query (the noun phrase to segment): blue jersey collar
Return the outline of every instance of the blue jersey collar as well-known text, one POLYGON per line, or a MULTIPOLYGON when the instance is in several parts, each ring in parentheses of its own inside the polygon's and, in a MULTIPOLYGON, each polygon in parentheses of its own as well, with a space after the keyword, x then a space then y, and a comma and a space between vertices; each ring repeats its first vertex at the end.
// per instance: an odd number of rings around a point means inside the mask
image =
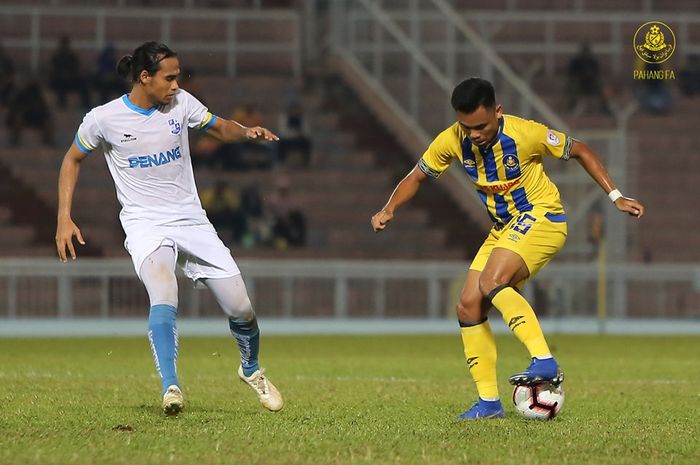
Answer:
POLYGON ((128 93, 122 96, 122 100, 127 107, 133 111, 146 116, 150 116, 154 112, 155 112, 158 106, 153 106, 148 109, 144 109, 133 104, 129 99, 128 93))

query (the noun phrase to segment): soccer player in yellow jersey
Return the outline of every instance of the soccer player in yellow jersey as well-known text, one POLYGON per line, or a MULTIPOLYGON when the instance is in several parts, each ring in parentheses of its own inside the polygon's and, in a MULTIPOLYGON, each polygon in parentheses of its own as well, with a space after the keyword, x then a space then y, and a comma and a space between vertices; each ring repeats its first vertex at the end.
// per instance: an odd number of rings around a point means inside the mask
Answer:
POLYGON ((479 78, 470 78, 457 85, 450 99, 458 121, 435 138, 416 166, 396 187, 385 206, 371 218, 375 233, 384 230, 395 214, 396 209, 414 196, 425 178, 436 178, 448 168, 453 159, 457 159, 483 202, 494 225, 472 262, 456 309, 467 363, 477 388, 479 400, 459 417, 465 419, 503 417, 503 411, 497 387, 495 340, 486 317, 491 305, 499 310, 508 326, 529 351, 532 361, 527 369, 510 377, 510 384, 562 383, 563 375, 547 344, 534 311, 518 291, 526 281, 537 273, 564 245, 567 233, 566 217, 557 188, 543 171, 542 156, 548 155, 564 160, 575 158, 609 196, 617 209, 640 219, 645 208, 636 200, 622 196, 596 154, 586 144, 536 122, 504 114, 500 104, 496 104, 494 88, 490 82, 479 78))

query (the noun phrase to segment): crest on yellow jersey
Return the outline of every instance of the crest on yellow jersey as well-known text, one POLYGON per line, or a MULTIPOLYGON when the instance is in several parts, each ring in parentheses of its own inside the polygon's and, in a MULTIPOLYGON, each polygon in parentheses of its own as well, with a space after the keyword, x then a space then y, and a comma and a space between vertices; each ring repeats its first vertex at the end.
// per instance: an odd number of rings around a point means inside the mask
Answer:
POLYGON ((512 154, 506 154, 503 158, 503 163, 506 169, 509 170, 514 170, 519 168, 519 165, 518 160, 516 156, 512 154))

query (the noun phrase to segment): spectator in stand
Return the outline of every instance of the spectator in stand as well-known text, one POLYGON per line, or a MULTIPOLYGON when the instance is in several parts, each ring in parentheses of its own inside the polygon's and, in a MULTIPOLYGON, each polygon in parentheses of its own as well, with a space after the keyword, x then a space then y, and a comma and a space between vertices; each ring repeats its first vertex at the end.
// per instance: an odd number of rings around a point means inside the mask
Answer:
POLYGON ((49 107, 45 99, 41 88, 36 79, 28 79, 23 86, 17 92, 13 94, 8 103, 6 125, 9 131, 10 145, 17 146, 21 143, 21 135, 24 128, 32 128, 37 129, 41 132, 43 145, 52 146, 54 142, 52 119, 49 107))
MULTIPOLYGON (((649 113, 659 115, 667 113, 670 109, 672 102, 672 97, 666 81, 662 79, 641 79, 638 95, 641 107, 649 113)), ((663 65, 656 63, 644 63, 643 68, 646 73, 652 73, 663 69, 663 65)))
POLYGON ((592 101, 597 104, 599 113, 610 114, 610 109, 605 94, 604 88, 601 81, 599 63, 592 53, 589 44, 585 43, 581 45, 579 53, 573 57, 569 63, 567 74, 568 79, 567 84, 567 109, 575 116, 579 116, 587 111, 588 101, 592 101))
POLYGON ((278 127, 278 132, 280 139, 277 144, 278 150, 277 158, 280 163, 288 163, 290 159, 295 159, 294 166, 306 167, 310 164, 311 152, 311 142, 308 136, 304 118, 302 104, 300 96, 294 91, 288 98, 286 106, 284 110, 280 115, 278 127))
POLYGON ((86 81, 80 69, 80 60, 78 56, 71 47, 70 40, 66 35, 60 39, 58 48, 54 51, 50 59, 50 67, 49 76, 51 87, 56 94, 58 106, 65 109, 67 95, 71 92, 75 92, 79 94, 83 108, 91 109, 89 89, 86 81))
POLYGON ((209 136, 206 134, 200 134, 195 136, 195 141, 192 148, 192 162, 194 167, 205 166, 211 168, 220 168, 222 164, 221 159, 223 155, 219 153, 222 149, 223 144, 218 140, 213 137, 209 136))
POLYGON ((267 204, 274 218, 273 234, 275 247, 279 249, 285 249, 288 247, 303 247, 306 243, 306 218, 298 203, 292 194, 291 189, 291 182, 288 176, 283 175, 277 178, 274 191, 271 195, 267 204))
POLYGON ((6 52, 1 43, 0 46, 0 105, 6 105, 8 102, 14 88, 14 63, 11 57, 6 52))
POLYGON ((108 43, 100 52, 97 58, 95 79, 94 83, 100 99, 100 103, 105 103, 116 97, 120 96, 128 91, 125 81, 118 76, 115 72, 117 61, 117 57, 116 50, 113 44, 108 43))
POLYGON ((196 98, 201 102, 206 105, 206 101, 202 94, 200 83, 196 76, 195 71, 191 68, 184 68, 181 72, 180 78, 178 83, 180 87, 184 89, 196 98))
POLYGON ((241 208, 241 200, 239 195, 235 190, 231 189, 227 182, 223 181, 218 181, 214 186, 204 191, 201 195, 202 206, 206 211, 208 217, 223 238, 225 243, 239 244, 246 229, 246 220, 241 208))
POLYGON ((700 94, 700 55, 694 54, 688 56, 685 65, 681 70, 679 74, 679 85, 682 93, 687 96, 692 96, 700 94))
MULTIPOLYGON (((229 170, 268 169, 272 167, 274 155, 270 146, 259 144, 251 144, 246 141, 221 145, 216 151, 214 158, 221 163, 223 169, 229 170)), ((238 122, 244 126, 249 127, 252 125, 264 124, 264 119, 262 114, 255 105, 249 104, 245 104, 235 110, 232 115, 231 119, 238 122)))
POLYGON ((269 211, 264 204, 263 198, 257 185, 252 183, 241 191, 241 208, 244 214, 247 227, 241 241, 242 246, 246 248, 265 247, 271 246, 273 242, 273 235, 274 219, 269 211))

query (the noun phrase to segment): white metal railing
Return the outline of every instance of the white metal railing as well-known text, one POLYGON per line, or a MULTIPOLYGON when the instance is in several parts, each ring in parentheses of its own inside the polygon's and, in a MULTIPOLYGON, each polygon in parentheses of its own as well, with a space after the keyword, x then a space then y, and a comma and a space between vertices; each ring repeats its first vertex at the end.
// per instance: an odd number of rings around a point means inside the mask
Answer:
MULTIPOLYGON (((252 300, 258 312, 264 317, 399 318, 453 318, 453 311, 469 265, 465 262, 409 262, 240 260, 239 264, 252 300)), ((100 317, 105 318, 142 316, 147 311, 148 301, 143 286, 136 277, 130 260, 83 259, 67 264, 45 259, 0 259, 0 317, 9 319, 46 317, 59 318, 100 317)), ((613 318, 700 318, 700 264, 614 265, 608 269, 606 284, 610 291, 604 304, 613 318)), ((599 306, 596 295, 599 271, 595 263, 555 263, 545 269, 522 290, 541 316, 584 317, 596 316, 599 306)), ((180 314, 189 317, 219 316, 220 312, 210 293, 197 291, 181 276, 180 281, 180 314)))
POLYGON ((234 76, 238 73, 238 58, 241 54, 252 53, 273 57, 283 55, 290 56, 290 73, 298 78, 301 74, 301 34, 299 13, 289 10, 187 10, 184 14, 182 9, 138 8, 83 8, 72 6, 56 7, 0 6, 0 17, 6 20, 10 18, 20 24, 28 19, 30 28, 23 34, 3 37, 3 46, 8 49, 18 49, 28 54, 31 70, 39 70, 42 53, 56 48, 56 35, 47 35, 42 24, 48 19, 63 23, 78 18, 94 20, 94 35, 88 39, 74 38, 71 43, 76 50, 89 50, 98 52, 110 41, 118 50, 131 50, 146 40, 158 40, 181 52, 191 52, 204 54, 219 53, 225 56, 220 65, 219 73, 234 76), (274 22, 287 22, 293 31, 290 37, 258 41, 243 40, 237 37, 237 29, 242 21, 259 23, 260 28, 270 28, 274 22), (114 39, 107 34, 107 22, 116 19, 153 21, 152 33, 147 37, 134 37, 114 39), (179 21, 192 21, 203 20, 201 27, 205 31, 214 21, 224 26, 225 34, 217 40, 189 38, 183 39, 176 36, 174 26, 179 21))
MULTIPOLYGON (((211 2, 207 0, 170 0, 167 6, 189 8, 209 8, 211 2)), ((108 6, 119 7, 147 7, 152 2, 135 0, 112 0, 108 6)), ((257 0, 235 1, 232 2, 232 7, 239 7, 244 6, 257 9, 266 7, 269 2, 266 0, 257 0)), ((46 0, 52 6, 74 6, 79 2, 76 0, 46 0)))

